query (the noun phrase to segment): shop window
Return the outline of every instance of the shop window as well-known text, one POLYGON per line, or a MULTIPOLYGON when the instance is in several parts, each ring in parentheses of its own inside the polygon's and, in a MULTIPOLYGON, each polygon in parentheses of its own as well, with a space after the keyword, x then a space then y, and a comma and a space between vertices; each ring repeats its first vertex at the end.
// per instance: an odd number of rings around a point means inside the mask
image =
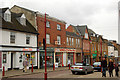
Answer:
POLYGON ((15 34, 16 33, 12 32, 10 34, 10 43, 15 43, 15 34))
POLYGON ((57 26, 57 30, 61 30, 61 27, 58 23, 57 26))
POLYGON ((61 45, 61 37, 59 36, 57 36, 58 45, 61 45))
POLYGON ((26 44, 30 44, 30 35, 26 35, 26 44))
POLYGON ((3 54, 3 63, 7 63, 7 55, 5 54, 3 54))
POLYGON ((46 27, 50 28, 50 22, 48 21, 46 21, 46 27))
POLYGON ((48 34, 46 34, 46 44, 50 44, 50 35, 48 34))

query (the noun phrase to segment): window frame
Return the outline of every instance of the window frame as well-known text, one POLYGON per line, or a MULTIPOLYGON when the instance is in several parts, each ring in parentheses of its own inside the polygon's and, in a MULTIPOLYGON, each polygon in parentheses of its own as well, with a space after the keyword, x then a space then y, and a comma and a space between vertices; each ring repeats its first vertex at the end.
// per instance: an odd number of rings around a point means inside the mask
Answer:
POLYGON ((10 42, 11 44, 15 44, 16 35, 15 32, 10 32, 10 42))
POLYGON ((57 30, 61 30, 61 25, 59 24, 57 24, 57 30))
POLYGON ((28 46, 30 43, 30 36, 30 35, 27 34, 26 37, 26 43, 28 46), (29 41, 28 44, 27 41, 29 41), (28 38, 29 40, 28 40, 27 40, 28 38))
POLYGON ((50 28, 50 21, 46 21, 46 28, 50 28))
POLYGON ((46 34, 46 44, 50 44, 50 38, 50 34, 46 34), (48 35, 49 37, 47 37, 48 35))
POLYGON ((4 13, 4 20, 8 22, 11 22, 11 14, 7 13, 4 13))
POLYGON ((59 36, 57 36, 58 45, 61 45, 61 41, 61 36, 57 35, 59 36), (58 40, 59 40, 60 40, 59 42, 58 40), (60 39, 58 39, 58 38, 59 38, 60 39))

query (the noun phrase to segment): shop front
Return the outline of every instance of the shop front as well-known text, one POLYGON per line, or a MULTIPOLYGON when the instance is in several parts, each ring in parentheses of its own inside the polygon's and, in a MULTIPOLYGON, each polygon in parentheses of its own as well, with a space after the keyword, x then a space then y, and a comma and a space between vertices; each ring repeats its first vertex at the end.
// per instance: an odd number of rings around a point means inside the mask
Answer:
POLYGON ((32 65, 33 63, 33 67, 37 67, 37 48, 9 48, 3 47, 2 50, 3 48, 2 55, 2 63, 5 68, 5 70, 19 69, 23 69, 23 62, 26 58, 27 60, 29 64, 28 63, 28 67, 29 69, 32 65))
POLYGON ((0 72, 2 68, 2 52, 0 50, 0 72))
POLYGON ((65 49, 59 48, 55 48, 55 63, 58 63, 58 66, 68 66, 68 62, 70 59, 70 63, 71 65, 75 64, 75 58, 76 54, 74 53, 76 53, 76 49, 65 49))
MULTIPOLYGON (((46 61, 47 67, 52 67, 54 62, 54 52, 52 51, 47 51, 46 61)), ((40 51, 40 69, 45 67, 45 55, 44 51, 40 51)))

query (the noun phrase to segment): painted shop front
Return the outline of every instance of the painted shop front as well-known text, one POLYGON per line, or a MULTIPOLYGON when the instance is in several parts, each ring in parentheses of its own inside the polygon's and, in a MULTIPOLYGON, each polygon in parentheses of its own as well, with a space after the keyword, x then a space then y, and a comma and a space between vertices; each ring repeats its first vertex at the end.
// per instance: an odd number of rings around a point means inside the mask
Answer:
POLYGON ((68 60, 70 60, 70 64, 72 65, 75 64, 75 60, 76 56, 75 58, 76 54, 76 49, 65 49, 59 48, 55 48, 55 56, 54 60, 56 60, 53 62, 58 63, 58 66, 68 66, 68 60))
MULTIPOLYGON (((54 48, 49 48, 45 49, 47 50, 46 54, 47 53, 46 61, 47 59, 46 65, 47 63, 47 67, 53 67, 54 61, 54 48)), ((40 49, 39 54, 40 52, 39 57, 40 61, 39 62, 40 68, 39 66, 40 69, 45 67, 45 51, 42 49, 40 49)))
POLYGON ((7 47, 3 47, 2 50, 2 63, 5 68, 5 70, 19 69, 23 69, 23 62, 26 58, 29 64, 28 69, 30 68, 33 63, 33 67, 37 67, 37 48, 15 48, 7 47))

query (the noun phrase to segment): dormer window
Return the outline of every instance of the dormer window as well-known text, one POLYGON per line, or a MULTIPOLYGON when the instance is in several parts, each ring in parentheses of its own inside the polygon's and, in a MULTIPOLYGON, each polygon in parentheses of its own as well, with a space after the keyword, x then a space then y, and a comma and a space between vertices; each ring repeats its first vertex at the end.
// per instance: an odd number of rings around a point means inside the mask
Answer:
POLYGON ((4 13, 4 20, 10 22, 11 22, 11 14, 9 13, 4 13))
POLYGON ((20 22, 22 25, 26 25, 26 18, 22 18, 21 16, 20 20, 20 22))
POLYGON ((85 33, 85 38, 89 39, 88 38, 88 33, 85 33))

